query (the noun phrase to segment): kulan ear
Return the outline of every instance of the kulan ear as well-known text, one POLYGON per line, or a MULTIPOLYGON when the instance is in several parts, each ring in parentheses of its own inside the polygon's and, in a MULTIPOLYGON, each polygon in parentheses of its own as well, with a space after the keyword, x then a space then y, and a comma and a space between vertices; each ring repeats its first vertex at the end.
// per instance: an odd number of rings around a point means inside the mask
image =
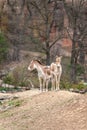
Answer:
POLYGON ((32 60, 36 60, 35 56, 34 58, 33 56, 32 60))
POLYGON ((34 58, 32 59, 37 61, 39 59, 36 57, 32 57, 34 58))
POLYGON ((56 55, 56 59, 57 58, 60 56, 56 55))
POLYGON ((56 58, 62 58, 61 54, 60 56, 56 55, 56 58))

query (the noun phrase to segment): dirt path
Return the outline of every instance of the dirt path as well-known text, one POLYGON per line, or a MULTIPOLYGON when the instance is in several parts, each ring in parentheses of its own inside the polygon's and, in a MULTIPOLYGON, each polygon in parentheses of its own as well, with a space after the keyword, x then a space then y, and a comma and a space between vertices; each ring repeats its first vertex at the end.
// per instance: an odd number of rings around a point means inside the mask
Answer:
POLYGON ((30 91, 22 92, 15 95, 18 95, 20 100, 23 100, 22 104, 18 107, 15 107, 4 112, 1 112, 0 115, 0 130, 87 130, 87 94, 82 95, 80 94, 72 93, 67 91, 49 92, 40 93, 38 90, 32 90, 30 91))

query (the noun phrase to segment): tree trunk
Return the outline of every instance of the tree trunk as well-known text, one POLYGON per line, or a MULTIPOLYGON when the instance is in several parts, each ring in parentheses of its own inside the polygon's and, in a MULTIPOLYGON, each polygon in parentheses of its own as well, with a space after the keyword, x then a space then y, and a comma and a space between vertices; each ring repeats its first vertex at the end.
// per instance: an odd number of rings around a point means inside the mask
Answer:
POLYGON ((50 65, 50 52, 49 49, 46 53, 46 65, 50 65))
POLYGON ((72 82, 75 83, 76 83, 77 69, 77 64, 78 54, 78 50, 76 48, 77 43, 76 38, 77 34, 76 33, 76 27, 74 27, 74 31, 73 35, 72 46, 71 59, 71 70, 70 77, 72 82))
POLYGON ((84 81, 87 82, 87 66, 85 64, 84 70, 85 68, 84 77, 84 81))
POLYGON ((14 50, 12 60, 15 61, 19 61, 19 51, 20 53, 19 47, 14 47, 14 50))
POLYGON ((83 45, 80 41, 79 43, 79 49, 80 47, 79 52, 79 61, 83 66, 85 62, 85 58, 84 47, 83 45))
POLYGON ((46 42, 46 65, 50 65, 50 51, 49 42, 46 42))
POLYGON ((71 81, 74 83, 76 83, 76 79, 77 71, 76 66, 77 68, 77 56, 76 51, 73 51, 71 57, 71 75, 70 73, 71 81))

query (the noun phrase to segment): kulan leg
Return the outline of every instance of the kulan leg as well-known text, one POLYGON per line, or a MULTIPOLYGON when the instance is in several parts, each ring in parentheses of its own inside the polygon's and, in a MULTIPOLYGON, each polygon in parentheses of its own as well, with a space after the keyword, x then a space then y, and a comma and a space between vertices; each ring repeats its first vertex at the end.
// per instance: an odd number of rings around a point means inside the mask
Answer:
POLYGON ((57 86, 56 90, 57 90, 61 89, 59 88, 60 82, 60 75, 58 75, 57 80, 57 86))
POLYGON ((52 91, 55 90, 55 84, 56 86, 55 81, 55 79, 51 79, 52 86, 51 89, 52 91))
POLYGON ((47 81, 43 80, 43 91, 45 91, 46 82, 47 81))
POLYGON ((43 78, 39 77, 40 89, 41 93, 43 89, 42 88, 42 79, 43 78))
POLYGON ((56 85, 55 90, 58 90, 58 77, 56 75, 55 83, 56 81, 56 85))
POLYGON ((60 70, 57 76, 57 90, 61 89, 59 88, 61 75, 62 73, 62 68, 60 68, 60 70))
POLYGON ((46 84, 46 92, 48 92, 48 87, 49 81, 47 79, 46 84))

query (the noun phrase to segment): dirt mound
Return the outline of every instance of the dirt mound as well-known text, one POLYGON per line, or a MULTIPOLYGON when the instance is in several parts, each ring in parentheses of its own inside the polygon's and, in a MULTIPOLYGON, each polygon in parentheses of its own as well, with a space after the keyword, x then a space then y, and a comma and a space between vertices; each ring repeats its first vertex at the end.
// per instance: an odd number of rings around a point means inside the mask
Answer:
POLYGON ((87 94, 82 95, 66 91, 51 92, 47 92, 41 93, 37 90, 33 90, 25 92, 15 94, 20 97, 19 98, 21 101, 22 99, 22 104, 19 106, 17 106, 4 112, 0 113, 0 130, 87 130, 87 94))

